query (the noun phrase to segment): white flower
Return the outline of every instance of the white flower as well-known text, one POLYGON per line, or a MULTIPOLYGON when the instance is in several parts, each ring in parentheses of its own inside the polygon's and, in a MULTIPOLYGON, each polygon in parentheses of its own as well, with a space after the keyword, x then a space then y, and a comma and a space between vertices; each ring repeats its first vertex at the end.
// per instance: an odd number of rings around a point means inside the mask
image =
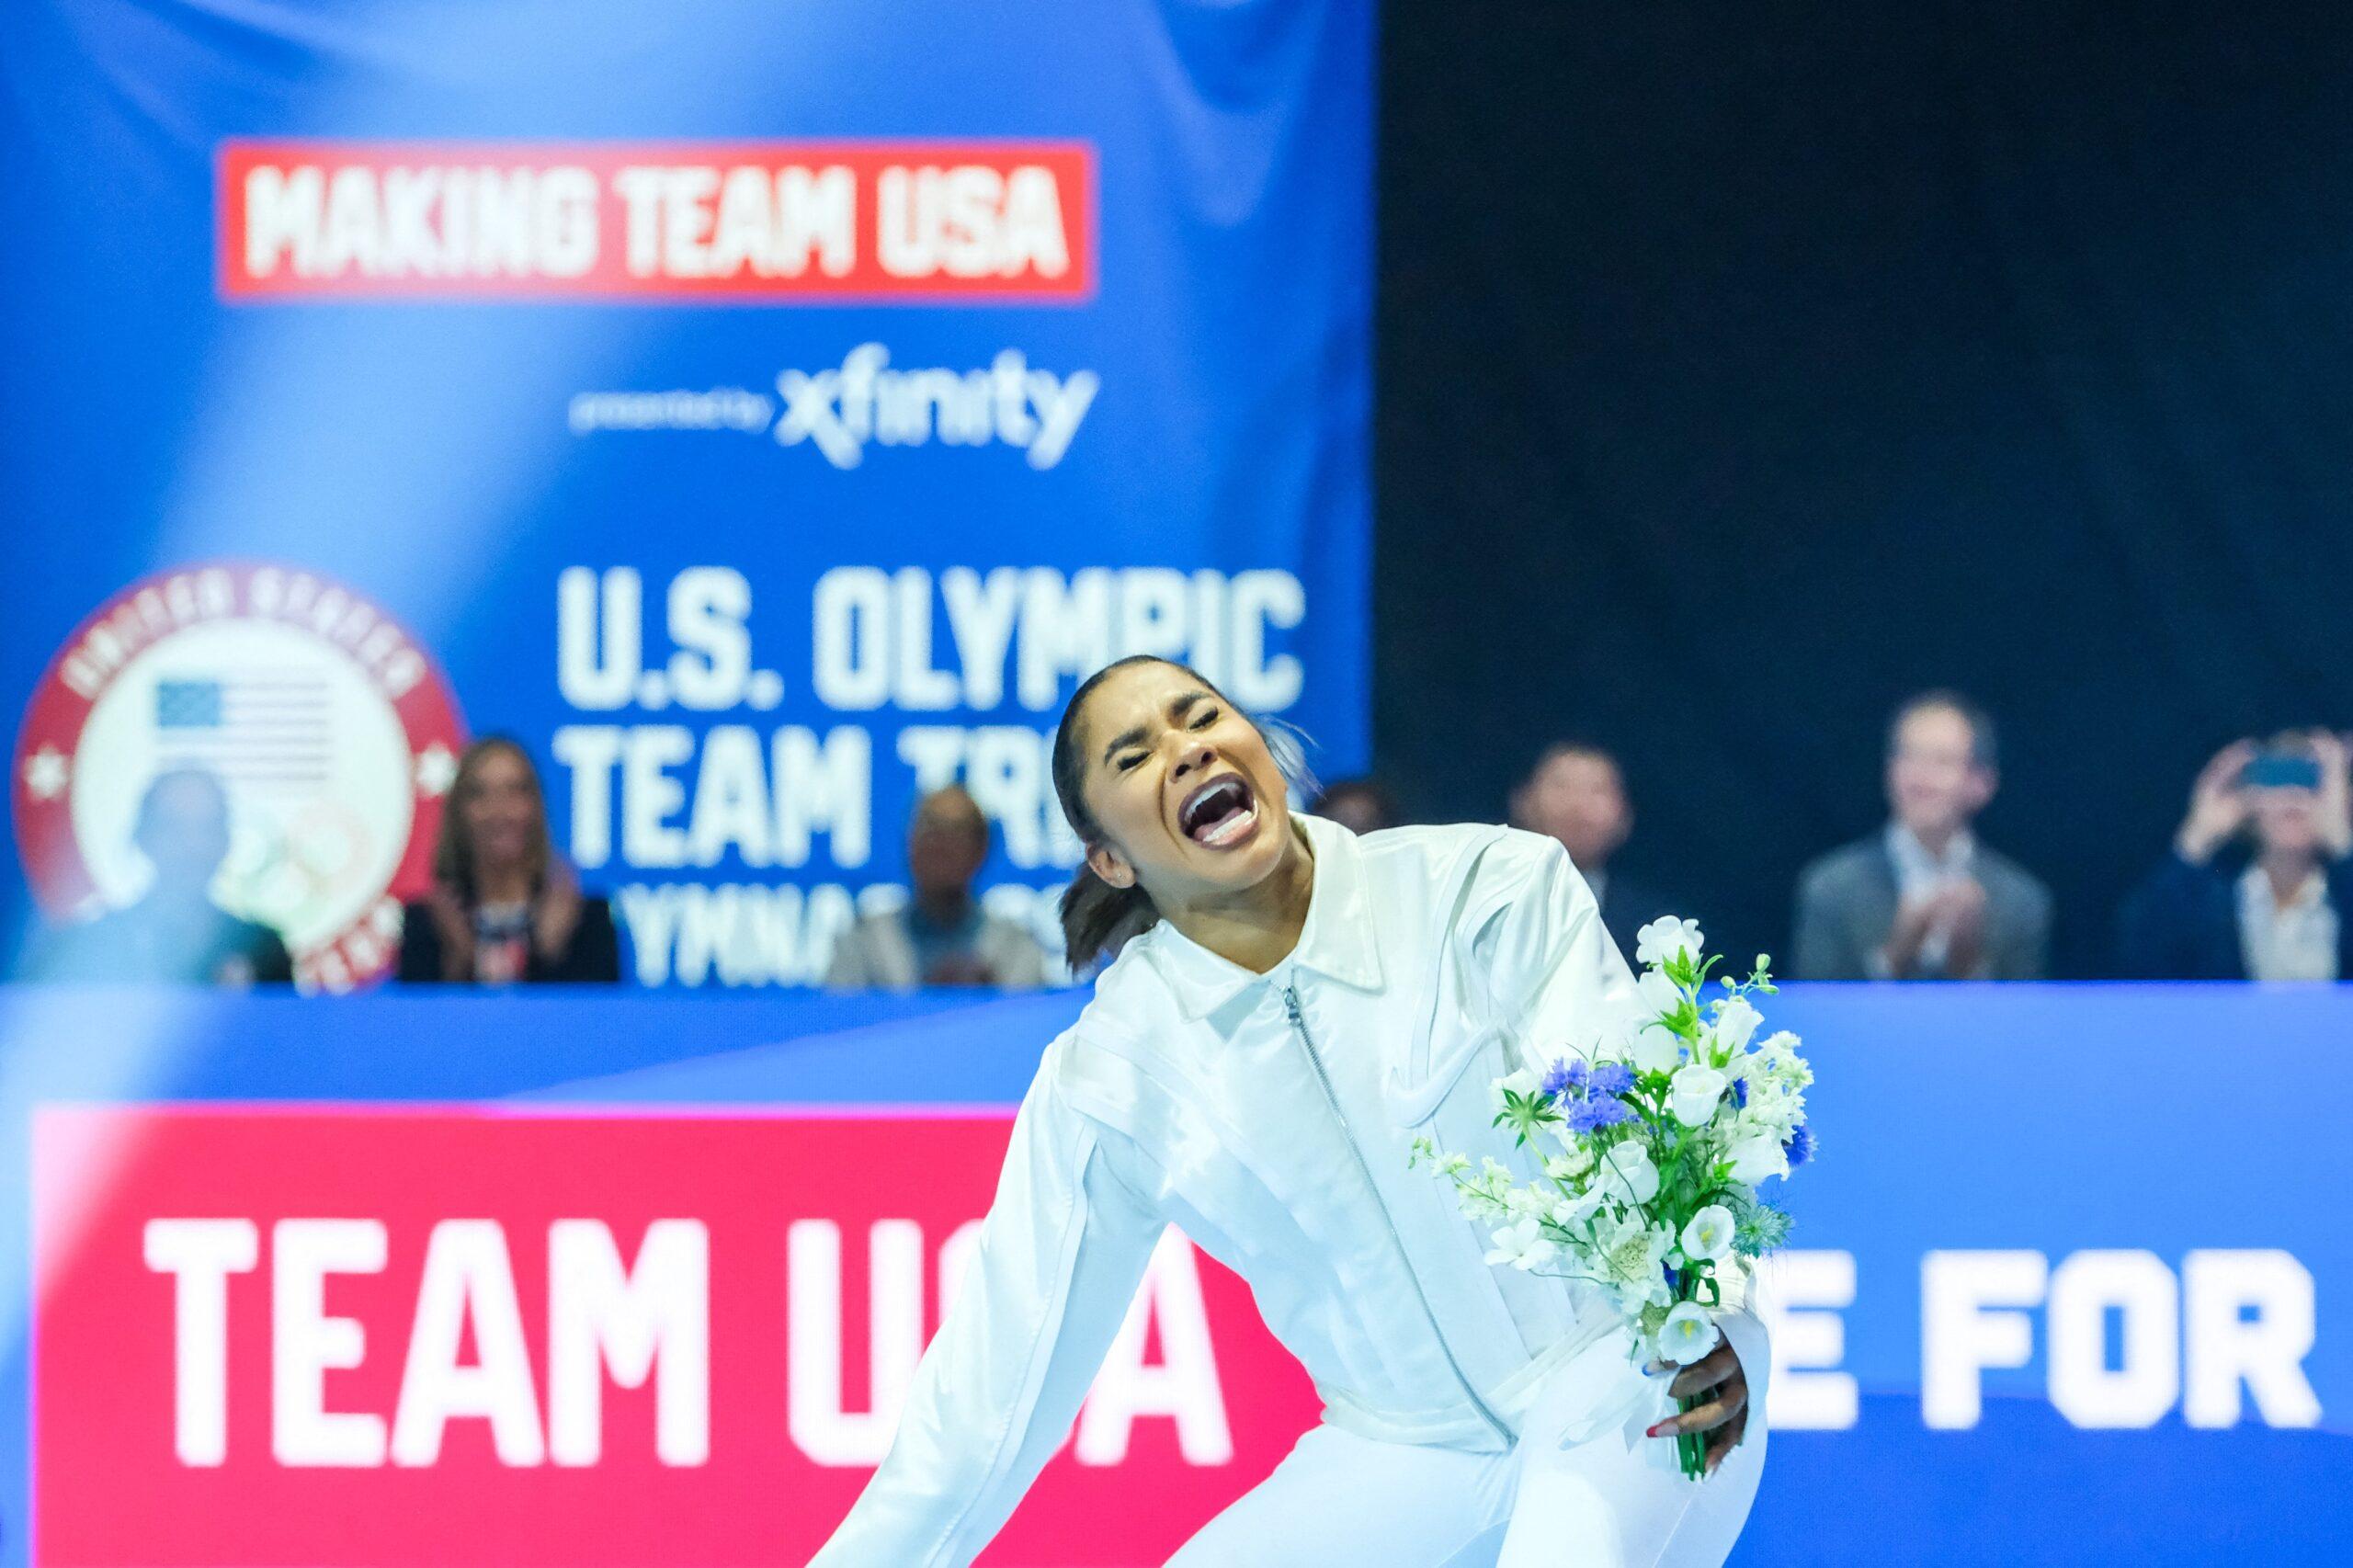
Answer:
POLYGON ((1513 1187, 1512 1172, 1489 1156, 1484 1160, 1480 1176, 1458 1186, 1458 1201, 1465 1212, 1478 1218, 1506 1218, 1507 1213, 1506 1197, 1513 1187))
POLYGON ((1782 1030, 1770 1035, 1759 1045, 1756 1052, 1767 1073, 1801 1087, 1813 1082, 1812 1070, 1798 1054, 1799 1037, 1790 1031, 1782 1030))
POLYGON ((1750 1132, 1769 1133, 1775 1142, 1783 1142, 1804 1116, 1804 1097, 1779 1085, 1767 1084, 1753 1087, 1749 1103, 1742 1117, 1744 1127, 1750 1132))
MULTIPOLYGON (((1747 1101, 1738 1119, 1745 1130, 1752 1131, 1772 1131, 1781 1139, 1803 1118, 1804 1097, 1790 1079, 1769 1070, 1753 1069, 1745 1074, 1748 1087, 1747 1101)), ((1743 1060, 1754 1063, 1759 1059, 1752 1056, 1743 1060)))
POLYGON ((1743 996, 1732 996, 1716 1004, 1714 1031, 1719 1050, 1730 1053, 1738 1053, 1746 1046, 1762 1021, 1761 1013, 1743 996))
POLYGON ((1682 1067, 1672 1078, 1670 1087, 1670 1107, 1677 1119, 1688 1128, 1705 1127, 1714 1117, 1729 1083, 1723 1074, 1711 1068, 1695 1063, 1682 1067))
POLYGON ((1511 1219, 1517 1221, 1542 1218, 1549 1214, 1552 1206, 1553 1195, 1540 1187, 1533 1186, 1514 1186, 1506 1196, 1506 1209, 1511 1219))
POLYGON ((1552 1180, 1564 1184, 1572 1183, 1592 1169, 1595 1161, 1591 1152, 1581 1143, 1572 1143, 1564 1153, 1547 1157, 1543 1165, 1544 1174, 1552 1180))
POLYGON ((1636 1038, 1631 1056, 1632 1065, 1641 1073, 1673 1073, 1683 1060, 1681 1041, 1672 1031, 1661 1026, 1654 1025, 1646 1028, 1636 1038))
POLYGON ((1674 1013, 1683 1006, 1685 999, 1683 990, 1658 970, 1645 970, 1637 981, 1637 993, 1648 1015, 1654 1017, 1674 1013))
POLYGON ((1637 934, 1637 963, 1645 967, 1664 964, 1684 953, 1696 958, 1704 949, 1703 934, 1696 922, 1669 915, 1660 917, 1643 926, 1637 934))
POLYGON ((1572 1197, 1563 1197, 1554 1202, 1548 1216, 1557 1226, 1573 1230, 1585 1224, 1600 1207, 1603 1195, 1597 1191, 1590 1191, 1572 1197))
POLYGON ((1672 1307, 1655 1337, 1659 1359, 1679 1366, 1688 1366, 1701 1359, 1715 1348, 1721 1337, 1720 1330, 1705 1308, 1697 1302, 1686 1301, 1672 1307))
POLYGON ((1556 1244, 1542 1235, 1540 1221, 1529 1219, 1495 1230, 1492 1235, 1494 1246, 1485 1256, 1484 1261, 1491 1265, 1508 1264, 1526 1272, 1552 1262, 1558 1250, 1556 1244))
POLYGON ((1788 1176, 1787 1157, 1779 1139, 1768 1131, 1745 1136, 1729 1147, 1725 1153, 1732 1165, 1732 1180, 1752 1187, 1768 1177, 1788 1176))
POLYGON ((1628 1139, 1608 1147, 1602 1155, 1605 1169, 1596 1184, 1607 1187, 1608 1196, 1630 1200, 1635 1204, 1646 1203, 1655 1197, 1660 1186, 1660 1175, 1651 1158, 1647 1146, 1639 1139, 1628 1139))
POLYGON ((1673 1299, 1665 1278, 1664 1265, 1672 1239, 1665 1226, 1651 1224, 1633 1215, 1605 1225, 1599 1251, 1594 1256, 1600 1271, 1612 1287, 1622 1311, 1632 1316, 1649 1305, 1665 1305, 1673 1299))
POLYGON ((1724 1206, 1712 1204, 1699 1210, 1684 1227, 1680 1239, 1681 1249, 1690 1258, 1711 1262, 1721 1260, 1731 1252, 1734 1234, 1734 1221, 1731 1211, 1724 1206))

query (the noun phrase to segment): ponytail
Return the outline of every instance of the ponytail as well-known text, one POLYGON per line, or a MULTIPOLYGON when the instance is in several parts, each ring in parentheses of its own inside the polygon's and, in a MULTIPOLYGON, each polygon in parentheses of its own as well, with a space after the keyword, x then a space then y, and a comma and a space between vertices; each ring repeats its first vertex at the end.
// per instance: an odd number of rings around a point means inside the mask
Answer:
POLYGON ((1115 956, 1120 945, 1157 923, 1161 915, 1149 894, 1139 884, 1120 889, 1106 881, 1083 861, 1062 895, 1059 908, 1068 964, 1074 973, 1080 973, 1104 957, 1115 956))

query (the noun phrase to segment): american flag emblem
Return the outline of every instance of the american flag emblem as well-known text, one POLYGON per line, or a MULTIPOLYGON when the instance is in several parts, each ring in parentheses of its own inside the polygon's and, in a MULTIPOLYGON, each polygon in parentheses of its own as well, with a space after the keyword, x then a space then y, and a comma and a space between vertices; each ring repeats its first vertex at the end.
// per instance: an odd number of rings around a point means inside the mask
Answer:
POLYGON ((154 691, 154 716, 159 769, 196 766, 237 784, 295 787, 324 784, 329 779, 333 738, 333 699, 326 680, 278 669, 240 674, 235 672, 159 679, 154 691))
POLYGON ((172 680, 160 682, 156 690, 156 726, 160 731, 218 727, 224 709, 222 684, 215 680, 172 680))

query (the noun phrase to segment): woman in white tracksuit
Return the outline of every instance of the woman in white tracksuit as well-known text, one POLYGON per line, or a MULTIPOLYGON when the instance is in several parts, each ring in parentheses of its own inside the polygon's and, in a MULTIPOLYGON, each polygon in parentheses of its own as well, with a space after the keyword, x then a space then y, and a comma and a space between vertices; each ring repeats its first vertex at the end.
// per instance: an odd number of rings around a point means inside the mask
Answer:
POLYGON ((1171 1561, 1172 1568, 1504 1568, 1721 1563, 1745 1521, 1762 1468, 1766 1341, 1752 1314, 1729 1312, 1723 1346, 1671 1379, 1632 1360, 1614 1309, 1583 1284, 1484 1263, 1485 1233, 1460 1213, 1449 1185, 1407 1165, 1412 1140, 1514 1163, 1522 1158, 1490 1124, 1493 1078, 1620 1032, 1640 1011, 1628 967, 1603 930, 1592 895, 1556 843, 1506 828, 1416 827, 1363 835, 1283 810, 1286 782, 1259 730, 1191 670, 1145 658, 1108 666, 1075 694, 1055 741, 1055 783, 1088 857, 1063 905, 1074 964, 1125 940, 1077 1023, 1048 1047, 1023 1107, 972 1267, 921 1367, 887 1459, 813 1568, 951 1568, 980 1552, 1063 1439, 1166 1223, 1247 1279, 1269 1328, 1312 1374, 1324 1415, 1267 1480, 1208 1524, 1171 1561), (1672 1436, 1706 1431, 1713 1474, 1695 1484, 1676 1471, 1672 1436), (1675 1394, 1703 1396, 1677 1416, 1675 1394))

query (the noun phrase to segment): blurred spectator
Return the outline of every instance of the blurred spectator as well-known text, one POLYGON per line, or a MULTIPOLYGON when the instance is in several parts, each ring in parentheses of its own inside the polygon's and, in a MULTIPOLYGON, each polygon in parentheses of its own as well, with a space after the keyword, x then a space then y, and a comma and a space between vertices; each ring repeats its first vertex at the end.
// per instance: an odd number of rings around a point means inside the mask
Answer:
POLYGON ((148 785, 136 812, 131 839, 153 869, 150 886, 137 902, 62 932, 29 967, 34 979, 104 983, 178 983, 225 985, 290 983, 292 977, 289 950, 276 930, 222 911, 209 891, 231 844, 230 805, 224 788, 212 772, 184 767, 161 773, 148 785))
POLYGON ((1634 820, 1620 766, 1612 754, 1597 745, 1565 741, 1548 746, 1510 797, 1510 818, 1514 824, 1560 841, 1597 897, 1605 928, 1623 951, 1631 956, 1639 928, 1664 915, 1694 917, 1695 910, 1671 904, 1656 892, 1612 869, 1611 860, 1631 835, 1634 820))
POLYGON ((2325 731, 2276 736, 2266 747, 2245 739, 2222 750, 2201 771, 2171 851, 2126 902, 2120 920, 2120 961, 2126 975, 2142 978, 2332 981, 2353 977, 2353 807, 2346 740, 2325 731))
POLYGON ((1995 792, 1998 781, 1995 735, 1989 716, 1955 692, 1939 691, 1915 698, 1899 710, 1890 729, 1884 778, 1893 818, 1882 832, 1820 858, 1800 875, 1793 974, 1802 979, 2035 979, 2044 973, 2052 903, 2045 887, 2018 864, 1976 842, 1971 824, 1995 792))
POLYGON ((483 984, 617 982, 620 976, 618 937, 607 901, 584 895, 573 872, 552 847, 540 778, 527 753, 513 739, 488 736, 466 748, 442 814, 431 894, 405 906, 397 973, 402 982, 483 984))
POLYGON ((1377 780, 1369 777, 1340 780, 1324 789, 1310 809, 1312 813, 1337 823, 1357 834, 1365 834, 1398 825, 1400 818, 1395 803, 1386 788, 1377 780))
POLYGON ((1044 984, 1044 956, 1036 939, 1023 926, 982 909, 972 887, 990 848, 990 824, 976 801, 963 787, 951 784, 926 795, 916 807, 906 845, 912 897, 899 909, 863 916, 839 937, 825 978, 826 990, 909 992, 922 986, 985 986, 1009 990, 1035 989, 1044 984))

